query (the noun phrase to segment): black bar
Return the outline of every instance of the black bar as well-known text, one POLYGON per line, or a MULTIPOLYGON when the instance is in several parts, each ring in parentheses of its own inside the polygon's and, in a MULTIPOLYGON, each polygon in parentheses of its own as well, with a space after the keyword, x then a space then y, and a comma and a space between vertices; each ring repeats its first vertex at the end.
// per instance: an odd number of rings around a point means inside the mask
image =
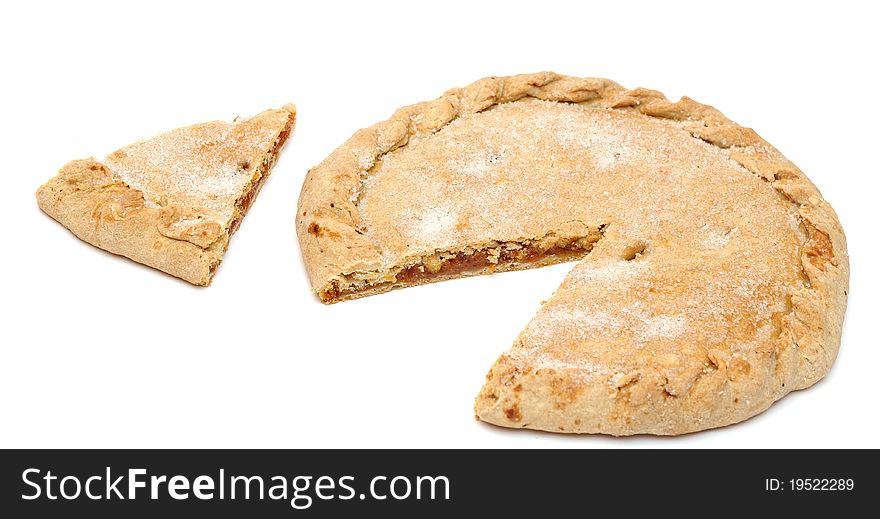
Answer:
MULTIPOLYGON (((232 515, 239 517, 344 517, 365 514, 369 517, 411 517, 488 512, 494 517, 547 517, 564 512, 586 517, 617 511, 614 515, 650 514, 654 517, 711 517, 717 513, 759 515, 775 509, 790 517, 800 509, 812 515, 822 512, 847 515, 847 511, 874 510, 878 494, 878 451, 836 450, 271 450, 3 450, 2 455, 2 501, 0 513, 3 517, 208 517, 232 515), (263 499, 258 499, 258 481, 251 480, 251 499, 243 499, 243 481, 236 481, 237 497, 231 500, 229 477, 263 477, 263 499), (80 487, 79 497, 64 500, 60 493, 61 477, 74 476, 80 487), (134 476, 146 485, 135 489, 135 500, 128 499, 128 469, 145 469, 147 473, 134 476), (176 494, 186 499, 172 499, 166 482, 177 475, 176 494), (157 483, 157 499, 152 499, 151 477, 165 475, 167 481, 157 483), (106 488, 108 466, 113 480, 123 475, 114 492, 106 488), (47 470, 58 479, 48 481, 55 501, 46 496, 47 470), (435 499, 429 499, 430 481, 424 476, 443 479, 434 479, 435 499), (96 501, 85 496, 85 483, 92 476, 90 489, 96 501), (193 487, 198 476, 208 476, 200 482, 198 498, 193 487), (41 496, 30 501, 22 498, 36 493, 39 486, 41 496), (220 480, 224 481, 224 498, 220 500, 220 480), (276 487, 275 500, 269 497, 271 487, 276 487), (287 496, 282 500, 282 482, 287 496), (421 499, 415 498, 418 485, 421 499)), ((65 483, 66 496, 74 496, 78 484, 70 477, 65 483)))

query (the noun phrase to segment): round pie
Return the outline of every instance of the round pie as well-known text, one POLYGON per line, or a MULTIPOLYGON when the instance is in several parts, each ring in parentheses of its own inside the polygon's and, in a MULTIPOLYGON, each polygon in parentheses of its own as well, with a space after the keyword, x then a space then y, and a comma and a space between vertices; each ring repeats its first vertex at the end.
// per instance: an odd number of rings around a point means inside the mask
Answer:
POLYGON ((644 89, 627 90, 610 80, 567 77, 548 72, 508 77, 491 77, 447 92, 438 99, 402 108, 389 119, 357 133, 307 174, 299 201, 297 229, 311 284, 321 300, 330 303, 443 279, 526 268, 577 260, 569 274, 492 368, 474 406, 479 419, 496 425, 561 432, 613 434, 680 434, 735 423, 761 412, 788 392, 810 386, 828 372, 838 351, 848 286, 848 261, 844 233, 831 207, 799 169, 752 130, 736 125, 715 109, 686 98, 671 103, 660 92, 644 89))

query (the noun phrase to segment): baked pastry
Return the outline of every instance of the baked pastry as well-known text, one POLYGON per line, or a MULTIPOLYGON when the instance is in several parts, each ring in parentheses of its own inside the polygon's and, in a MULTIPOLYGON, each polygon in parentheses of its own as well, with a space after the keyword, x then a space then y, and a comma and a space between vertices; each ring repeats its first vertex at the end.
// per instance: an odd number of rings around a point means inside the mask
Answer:
POLYGON ((491 369, 474 405, 478 419, 501 426, 581 433, 675 435, 734 423, 755 415, 792 390, 806 388, 824 376, 836 358, 847 295, 848 259, 844 234, 832 208, 799 169, 752 130, 736 125, 715 109, 686 98, 671 103, 660 92, 644 89, 627 90, 608 80, 565 77, 550 72, 509 77, 491 77, 445 93, 441 98, 399 109, 389 120, 358 132, 307 175, 299 201, 297 230, 313 290, 327 303, 454 277, 528 268, 569 260, 579 260, 565 280, 491 369))
POLYGON ((83 240, 95 246, 160 270, 196 285, 208 286, 228 246, 229 238, 238 228, 266 179, 294 125, 296 111, 292 104, 281 109, 265 111, 251 118, 210 122, 174 130, 117 150, 100 162, 93 158, 73 161, 64 166, 56 176, 38 189, 36 196, 40 208, 83 240))

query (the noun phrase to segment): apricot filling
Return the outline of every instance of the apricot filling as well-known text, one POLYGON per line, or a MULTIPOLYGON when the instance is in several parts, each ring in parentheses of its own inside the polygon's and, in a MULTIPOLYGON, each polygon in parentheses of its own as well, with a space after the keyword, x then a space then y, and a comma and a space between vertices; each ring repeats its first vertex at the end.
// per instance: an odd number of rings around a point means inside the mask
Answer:
POLYGON ((382 292, 390 289, 459 277, 503 271, 517 270, 582 259, 602 236, 603 226, 586 236, 572 239, 554 239, 549 246, 547 238, 523 242, 503 242, 477 249, 468 249, 456 252, 439 252, 422 257, 417 262, 382 273, 353 273, 345 276, 340 280, 334 280, 318 294, 323 302, 334 302, 366 293, 382 292))
MULTIPOLYGON (((291 128, 287 127, 281 132, 273 145, 271 150, 267 157, 263 160, 258 171, 254 174, 259 176, 249 187, 244 193, 236 202, 235 207, 235 216, 229 226, 229 234, 232 235, 239 227, 243 218, 255 200, 258 193, 264 183, 268 177, 267 173, 275 162, 277 158, 279 151, 286 141, 290 134, 291 128)), ((250 165, 246 161, 238 165, 244 169, 249 169, 250 165)))

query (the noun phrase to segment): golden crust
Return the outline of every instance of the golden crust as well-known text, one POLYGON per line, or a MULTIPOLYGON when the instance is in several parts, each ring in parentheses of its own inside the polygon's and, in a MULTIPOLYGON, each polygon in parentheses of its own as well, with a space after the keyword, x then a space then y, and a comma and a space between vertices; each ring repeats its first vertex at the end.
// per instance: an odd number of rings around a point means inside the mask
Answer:
POLYGON ((197 285, 205 286, 209 284, 227 248, 230 235, 234 233, 268 175, 295 122, 295 107, 288 105, 278 110, 269 110, 251 118, 229 122, 217 121, 174 130, 117 150, 101 162, 94 159, 75 160, 64 166, 57 176, 39 188, 36 194, 40 208, 83 240, 95 246, 152 267, 197 285))
MULTIPOLYGON (((833 210, 799 169, 750 129, 738 126, 715 109, 687 98, 671 103, 660 92, 644 89, 627 90, 608 80, 574 78, 548 73, 482 79, 465 88, 450 90, 439 99, 402 108, 386 121, 360 131, 308 174, 299 200, 297 230, 312 285, 326 303, 408 284, 402 283, 342 295, 332 289, 356 279, 396 272, 395 267, 423 261, 439 251, 474 250, 489 244, 556 233, 565 222, 609 226, 607 232, 523 331, 513 348, 496 361, 475 403, 477 418, 497 425, 579 433, 632 434, 680 434, 734 423, 759 413, 790 391, 810 386, 827 373, 837 355, 848 286, 848 260, 845 237, 833 210), (453 164, 458 156, 495 143, 525 146, 528 139, 531 153, 511 153, 513 162, 503 168, 453 164), (586 178, 575 175, 553 180, 562 167, 541 162, 592 168, 586 178), (554 158, 552 154, 562 138, 591 141, 554 158), (543 126, 527 127, 518 138, 516 126, 539 117, 543 126), (494 199, 480 192, 492 182, 500 183, 494 199), (563 121, 589 129, 567 135, 563 121), (448 195, 452 208, 433 213, 448 195), (432 222, 413 232, 411 221, 432 222), (617 160, 632 151, 632 161, 617 160), (529 205, 517 205, 518 193, 529 205)), ((491 160, 505 155, 494 149, 491 160)))

